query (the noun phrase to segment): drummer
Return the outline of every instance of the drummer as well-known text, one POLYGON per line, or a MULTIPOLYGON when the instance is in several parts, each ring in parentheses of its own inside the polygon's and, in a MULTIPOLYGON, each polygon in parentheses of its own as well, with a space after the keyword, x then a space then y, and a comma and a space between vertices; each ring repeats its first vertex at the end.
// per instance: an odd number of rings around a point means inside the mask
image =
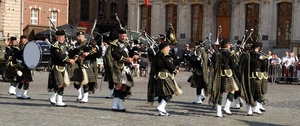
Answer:
POLYGON ((29 88, 29 82, 33 81, 31 71, 25 64, 23 57, 23 54, 24 48, 27 42, 28 42, 26 36, 22 35, 20 38, 20 46, 19 44, 20 51, 19 51, 15 53, 15 57, 17 62, 17 67, 21 72, 21 74, 18 74, 17 81, 19 81, 19 84, 16 91, 16 97, 19 99, 31 99, 28 95, 27 97, 27 92, 29 88), (23 93, 21 93, 21 89, 23 86, 23 93))

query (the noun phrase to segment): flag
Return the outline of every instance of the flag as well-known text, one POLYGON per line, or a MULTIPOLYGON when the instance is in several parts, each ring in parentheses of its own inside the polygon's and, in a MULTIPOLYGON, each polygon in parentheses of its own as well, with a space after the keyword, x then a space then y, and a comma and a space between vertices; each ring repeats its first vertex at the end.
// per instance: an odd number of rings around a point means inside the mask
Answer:
POLYGON ((149 0, 145 0, 145 3, 147 7, 149 4, 149 0))

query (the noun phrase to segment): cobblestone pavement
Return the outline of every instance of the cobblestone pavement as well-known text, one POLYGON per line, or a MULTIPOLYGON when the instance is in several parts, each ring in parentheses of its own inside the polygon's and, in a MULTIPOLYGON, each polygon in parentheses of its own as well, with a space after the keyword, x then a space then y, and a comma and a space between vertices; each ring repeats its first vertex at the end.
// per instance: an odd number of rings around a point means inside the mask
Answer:
MULTIPOLYGON (((196 99, 195 90, 185 81, 192 73, 181 71, 176 78, 177 82, 182 86, 184 93, 175 97, 167 105, 166 109, 172 116, 164 117, 159 117, 156 108, 157 102, 153 105, 146 104, 146 97, 148 77, 134 77, 135 85, 132 89, 133 95, 122 104, 127 110, 127 112, 115 112, 111 111, 111 99, 105 99, 109 92, 107 82, 103 82, 101 92, 99 88, 95 94, 91 94, 87 104, 80 103, 76 103, 77 92, 71 85, 65 89, 65 93, 63 98, 64 102, 68 104, 67 108, 52 107, 48 101, 50 93, 46 91, 48 72, 36 72, 33 81, 27 94, 33 99, 29 100, 24 100, 16 99, 16 97, 7 93, 10 84, 6 82, 0 81, 0 126, 45 126, 59 125, 98 126, 102 125, 109 126, 116 126, 120 125, 127 126, 151 126, 155 125, 164 126, 177 126, 226 125, 253 125, 257 126, 268 125, 300 125, 299 115, 300 117, 300 85, 276 84, 269 84, 268 94, 266 95, 267 103, 263 106, 268 110, 262 115, 246 116, 246 110, 245 105, 239 110, 232 110, 233 115, 222 118, 213 117, 216 115, 216 110, 210 107, 206 99, 202 105, 191 104, 196 99)), ((223 100, 223 107, 226 101, 223 100)), ((101 79, 98 80, 100 84, 101 79)))

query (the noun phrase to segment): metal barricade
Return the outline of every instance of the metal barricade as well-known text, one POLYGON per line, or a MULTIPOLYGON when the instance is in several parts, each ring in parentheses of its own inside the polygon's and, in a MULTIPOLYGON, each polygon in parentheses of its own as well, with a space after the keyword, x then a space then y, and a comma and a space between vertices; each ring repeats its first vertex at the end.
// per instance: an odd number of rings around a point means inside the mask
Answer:
POLYGON ((279 83, 286 83, 295 84, 299 84, 299 79, 298 75, 300 76, 298 72, 299 67, 300 66, 296 64, 294 65, 293 65, 286 67, 283 65, 281 65, 278 69, 278 65, 277 67, 273 67, 274 71, 271 76, 272 76, 276 79, 272 79, 272 82, 279 83))

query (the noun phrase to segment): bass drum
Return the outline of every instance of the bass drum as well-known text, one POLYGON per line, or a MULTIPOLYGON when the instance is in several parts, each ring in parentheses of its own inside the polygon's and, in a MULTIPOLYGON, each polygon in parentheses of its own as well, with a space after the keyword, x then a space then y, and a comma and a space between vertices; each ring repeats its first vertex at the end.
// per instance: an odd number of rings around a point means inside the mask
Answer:
POLYGON ((38 41, 33 41, 29 42, 25 45, 23 53, 23 57, 25 64, 28 68, 33 69, 37 67, 47 67, 50 62, 51 57, 50 54, 50 47, 51 47, 50 43, 40 40, 36 40, 38 41))

